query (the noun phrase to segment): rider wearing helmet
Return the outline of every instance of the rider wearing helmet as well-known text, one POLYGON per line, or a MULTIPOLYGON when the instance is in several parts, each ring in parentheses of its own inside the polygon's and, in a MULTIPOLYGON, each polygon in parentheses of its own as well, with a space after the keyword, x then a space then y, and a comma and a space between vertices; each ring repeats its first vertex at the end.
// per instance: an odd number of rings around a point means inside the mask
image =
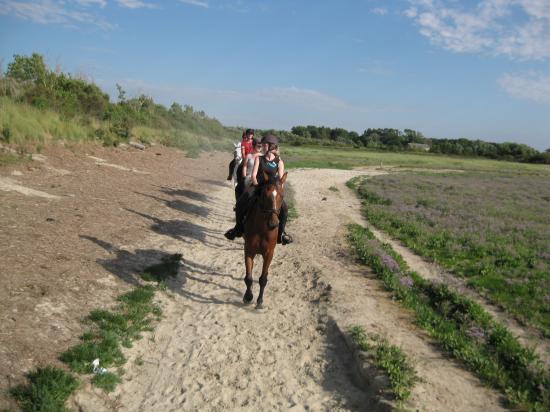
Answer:
MULTIPOLYGON (((253 186, 258 186, 264 183, 264 172, 276 177, 282 177, 284 174, 284 163, 280 157, 278 147, 278 140, 276 136, 270 134, 263 137, 261 142, 263 147, 264 155, 255 157, 253 170, 251 176, 251 182, 253 186)), ((236 209, 236 224, 234 228, 227 231, 225 235, 228 239, 232 240, 236 237, 241 237, 244 230, 244 218, 248 210, 252 196, 247 196, 246 194, 241 196, 237 202, 236 209)), ((285 245, 292 242, 292 237, 285 233, 285 228, 288 216, 288 208, 283 199, 280 211, 279 218, 279 222, 278 243, 285 245)))

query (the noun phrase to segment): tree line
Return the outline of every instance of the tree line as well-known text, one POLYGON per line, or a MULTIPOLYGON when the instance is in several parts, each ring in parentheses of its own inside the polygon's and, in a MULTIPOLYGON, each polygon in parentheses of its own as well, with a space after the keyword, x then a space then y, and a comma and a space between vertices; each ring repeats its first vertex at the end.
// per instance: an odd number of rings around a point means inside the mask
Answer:
POLYGON ((310 126, 295 126, 289 131, 274 131, 281 136, 283 142, 295 145, 303 145, 312 144, 332 146, 340 146, 363 147, 373 149, 395 151, 427 151, 435 153, 464 156, 477 156, 495 159, 534 163, 543 163, 550 164, 550 148, 543 153, 527 145, 509 142, 501 143, 494 143, 481 140, 472 140, 464 138, 456 139, 449 139, 427 138, 421 132, 410 129, 401 130, 392 128, 368 128, 361 134, 341 128, 310 126))

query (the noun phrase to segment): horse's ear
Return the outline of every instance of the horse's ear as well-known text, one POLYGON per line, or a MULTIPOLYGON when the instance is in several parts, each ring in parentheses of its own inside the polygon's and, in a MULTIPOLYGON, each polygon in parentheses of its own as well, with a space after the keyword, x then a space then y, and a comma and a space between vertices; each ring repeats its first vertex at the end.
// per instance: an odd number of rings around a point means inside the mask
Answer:
POLYGON ((285 172, 283 176, 280 180, 281 184, 284 184, 287 178, 288 174, 288 172, 285 172))

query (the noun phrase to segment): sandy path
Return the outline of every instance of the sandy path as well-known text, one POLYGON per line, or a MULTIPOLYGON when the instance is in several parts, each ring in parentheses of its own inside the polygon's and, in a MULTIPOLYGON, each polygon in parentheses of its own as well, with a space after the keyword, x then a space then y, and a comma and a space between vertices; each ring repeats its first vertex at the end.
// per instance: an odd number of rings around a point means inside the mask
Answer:
MULTIPOLYGON (((161 297, 165 316, 152 336, 138 343, 130 352, 123 384, 111 395, 105 395, 89 387, 76 395, 74 401, 81 410, 91 411, 106 410, 150 411, 193 410, 363 410, 369 407, 369 396, 353 384, 351 359, 338 332, 327 326, 326 303, 321 296, 325 287, 318 282, 318 274, 306 261, 297 258, 298 249, 278 250, 279 255, 274 261, 265 297, 266 309, 260 311, 241 303, 244 292, 242 242, 229 243, 223 236, 223 230, 231 226, 232 190, 227 186, 222 188, 210 187, 209 196, 197 195, 191 202, 197 210, 203 210, 202 216, 188 215, 196 229, 193 238, 183 245, 171 236, 149 234, 146 240, 125 249, 127 253, 138 255, 137 250, 158 250, 182 253, 184 261, 180 276, 169 285, 169 296, 161 297)), ((161 208, 153 219, 165 220, 187 218, 169 208, 161 208)), ((178 201, 178 189, 174 188, 172 198, 167 201, 178 201)), ((112 253, 120 255, 120 250, 112 253)))
MULTIPOLYGON (((75 396, 74 403, 83 410, 143 410, 373 410, 370 396, 353 384, 351 361, 342 339, 328 320, 333 317, 341 328, 356 324, 364 326, 367 331, 381 333, 400 346, 414 359, 422 381, 414 390, 412 404, 421 411, 488 411, 501 409, 499 395, 483 386, 472 374, 444 356, 423 332, 414 326, 412 316, 392 301, 376 279, 351 259, 344 241, 345 224, 352 221, 361 222, 360 202, 343 184, 359 172, 328 170, 292 170, 290 178, 295 190, 300 217, 289 226, 296 239, 294 245, 277 249, 265 296, 267 310, 258 311, 241 303, 244 286, 241 242, 230 243, 223 238, 223 230, 231 225, 232 192, 230 188, 211 185, 205 188, 206 195, 194 196, 193 206, 199 214, 176 213, 172 208, 160 208, 156 217, 144 215, 145 220, 190 219, 186 227, 196 232, 183 246, 177 237, 148 233, 143 241, 124 248, 126 254, 149 249, 183 253, 184 263, 179 277, 169 285, 169 295, 161 297, 165 315, 152 336, 139 342, 130 351, 123 384, 112 394, 106 395, 87 387, 75 396), (337 186, 338 192, 328 191, 329 186, 337 186), (328 283, 332 286, 330 293, 325 293, 328 283)), ((163 193, 167 202, 178 201, 178 189, 163 193)))

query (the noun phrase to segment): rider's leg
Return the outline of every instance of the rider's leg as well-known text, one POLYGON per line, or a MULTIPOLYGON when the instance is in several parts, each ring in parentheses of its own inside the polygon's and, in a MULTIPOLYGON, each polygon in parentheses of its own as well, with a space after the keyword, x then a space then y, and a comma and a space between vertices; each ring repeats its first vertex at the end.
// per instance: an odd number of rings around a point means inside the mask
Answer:
POLYGON ((229 164, 229 173, 227 179, 227 180, 231 180, 232 178, 233 172, 235 165, 236 161, 234 158, 229 164))
POLYGON ((244 229, 244 219, 247 212, 250 199, 249 193, 244 192, 238 199, 235 207, 236 223, 234 227, 225 233, 225 237, 232 241, 236 237, 242 236, 244 229))
POLYGON ((288 207, 283 200, 280 211, 279 216, 279 221, 278 238, 277 242, 285 245, 292 242, 292 238, 285 233, 285 229, 288 217, 288 207))

